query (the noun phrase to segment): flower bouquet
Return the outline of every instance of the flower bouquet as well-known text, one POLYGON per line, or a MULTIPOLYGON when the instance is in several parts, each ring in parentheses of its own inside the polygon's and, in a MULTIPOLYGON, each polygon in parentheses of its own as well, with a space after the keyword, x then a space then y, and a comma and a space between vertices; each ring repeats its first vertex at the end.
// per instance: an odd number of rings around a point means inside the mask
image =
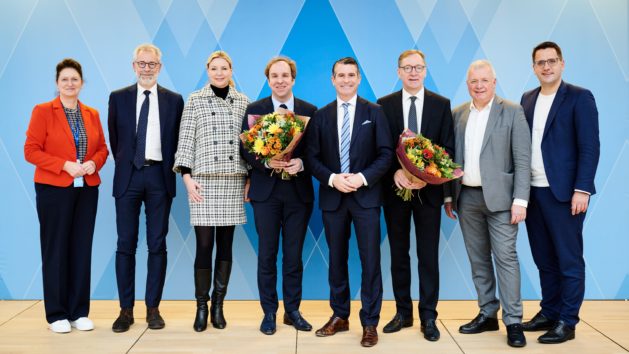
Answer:
MULTIPOLYGON (((400 136, 397 144, 396 153, 399 162, 407 178, 414 182, 421 180, 429 184, 438 185, 463 176, 463 172, 460 165, 453 162, 451 158, 444 148, 431 142, 431 140, 406 129, 400 136)), ((404 188, 397 188, 397 194, 405 201, 411 201, 413 190, 404 188)))
MULTIPOLYGON (((293 152, 302 138, 310 117, 299 116, 287 110, 282 109, 279 111, 264 115, 248 115, 248 121, 249 129, 241 133, 240 138, 246 150, 255 155, 263 164, 267 164, 271 160, 286 161, 290 161, 293 152)), ((282 179, 290 179, 288 172, 281 170, 282 174, 282 179)))

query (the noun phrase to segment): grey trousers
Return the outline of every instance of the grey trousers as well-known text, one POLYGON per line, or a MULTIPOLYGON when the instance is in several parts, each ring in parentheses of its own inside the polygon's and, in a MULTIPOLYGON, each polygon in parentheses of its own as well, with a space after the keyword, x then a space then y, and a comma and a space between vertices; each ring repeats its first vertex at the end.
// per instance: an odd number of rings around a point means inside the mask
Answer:
POLYGON ((478 296, 478 303, 482 314, 495 319, 501 304, 503 310, 502 317, 505 325, 522 322, 522 308, 520 288, 521 277, 519 263, 516 250, 516 244, 518 225, 510 225, 511 210, 495 212, 488 210, 484 201, 482 189, 462 188, 458 206, 459 221, 471 266, 473 280, 478 296), (494 274, 494 262, 498 281, 500 303, 496 298, 496 278, 494 274))

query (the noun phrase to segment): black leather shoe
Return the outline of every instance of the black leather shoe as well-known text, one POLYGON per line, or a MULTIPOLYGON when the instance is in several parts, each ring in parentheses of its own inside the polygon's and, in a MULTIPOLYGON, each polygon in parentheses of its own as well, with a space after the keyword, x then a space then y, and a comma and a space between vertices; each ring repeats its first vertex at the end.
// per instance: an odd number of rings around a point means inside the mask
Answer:
POLYGON ((268 335, 273 335, 276 331, 276 317, 275 313, 266 313, 261 323, 260 327, 260 331, 265 334, 268 335))
POLYGON ((302 317, 300 312, 297 310, 288 313, 284 313, 283 323, 287 325, 292 325, 296 330, 303 331, 311 331, 313 326, 309 323, 302 317))
POLYGON ((422 323, 420 328, 422 333, 424 334, 424 338, 429 341, 435 341, 439 340, 440 336, 440 332, 436 324, 436 323, 435 319, 428 319, 422 323))
POLYGON ((523 326, 519 323, 514 323, 516 324, 507 325, 507 342, 509 346, 514 347, 524 347, 526 344, 526 339, 523 332, 523 326))
POLYGON ((392 320, 384 326, 383 331, 385 333, 391 333, 400 331, 402 328, 411 327, 413 324, 413 320, 412 316, 408 317, 403 317, 400 313, 396 313, 392 320))
POLYGON ((556 321, 550 319, 543 315, 540 310, 530 321, 522 323, 523 331, 548 331, 554 327, 556 321))
POLYGON ((555 344, 562 343, 568 340, 571 340, 575 338, 575 330, 567 326, 566 322, 559 320, 552 329, 551 329, 543 335, 538 338, 538 342, 545 344, 555 344))
POLYGON ((459 332, 465 334, 472 334, 481 333, 487 331, 496 331, 499 329, 498 320, 495 318, 491 318, 481 313, 478 315, 470 322, 459 327, 459 332))
POLYGON ((161 316, 158 307, 153 307, 155 308, 147 308, 147 315, 146 320, 148 324, 148 328, 151 329, 161 329, 165 327, 165 322, 161 316))
POLYGON ((134 322, 133 312, 133 308, 122 308, 118 317, 113 324, 112 327, 113 332, 118 333, 124 332, 128 331, 130 327, 134 322))

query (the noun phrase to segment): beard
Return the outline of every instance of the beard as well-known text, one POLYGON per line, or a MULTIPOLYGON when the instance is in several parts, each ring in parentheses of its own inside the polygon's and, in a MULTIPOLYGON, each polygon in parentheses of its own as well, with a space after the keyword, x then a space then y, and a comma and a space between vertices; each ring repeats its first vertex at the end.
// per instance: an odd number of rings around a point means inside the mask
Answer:
POLYGON ((146 87, 151 87, 156 83, 157 79, 157 74, 152 74, 154 75, 137 75, 138 83, 143 86, 146 87))

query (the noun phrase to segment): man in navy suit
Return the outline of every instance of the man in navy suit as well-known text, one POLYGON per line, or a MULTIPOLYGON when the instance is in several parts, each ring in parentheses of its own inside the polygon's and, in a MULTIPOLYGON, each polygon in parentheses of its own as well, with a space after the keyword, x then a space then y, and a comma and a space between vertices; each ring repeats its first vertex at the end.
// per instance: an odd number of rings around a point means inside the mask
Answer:
MULTIPOLYGON (((441 207, 444 202, 444 185, 427 185, 422 182, 411 182, 405 175, 398 161, 395 158, 384 182, 384 211, 391 253, 391 271, 394 295, 396 302, 396 315, 382 330, 388 334, 413 325, 413 314, 411 294, 410 241, 411 220, 414 220, 420 290, 419 315, 421 323, 420 327, 425 339, 436 342, 441 336, 436 324, 437 313, 436 309, 439 295, 439 246, 441 215, 441 207), (396 188, 418 189, 410 201, 403 201, 396 193, 396 188)), ((379 99, 389 123, 393 141, 397 143, 399 136, 406 128, 427 138, 446 149, 450 155, 454 157, 454 134, 450 100, 424 88, 424 81, 427 71, 424 55, 420 50, 407 50, 399 55, 397 73, 403 85, 402 89, 379 99)))
MULTIPOLYGON (((268 164, 264 164, 241 145, 240 149, 242 157, 253 167, 250 171, 250 187, 248 195, 253 209, 256 228, 258 235, 258 273, 257 278, 261 305, 264 315, 259 331, 270 336, 276 332, 276 313, 278 309, 277 278, 277 256, 279 249, 280 228, 282 235, 282 268, 284 312, 283 323, 294 326, 297 330, 309 331, 313 328, 300 314, 299 309, 301 301, 303 268, 302 259, 302 251, 309 220, 312 210, 314 197, 311 174, 305 167, 303 158, 306 142, 299 143, 289 162, 271 160, 268 164), (292 176, 289 180, 282 179, 282 170, 287 172, 292 176)), ((264 71, 273 95, 249 104, 243 119, 242 130, 248 130, 248 115, 263 115, 277 111, 281 108, 302 116, 313 117, 317 107, 309 103, 294 97, 292 90, 297 73, 296 64, 292 59, 285 57, 277 57, 270 60, 264 71)))
POLYGON ((330 303, 333 313, 329 321, 320 329, 316 331, 316 336, 329 336, 349 329, 350 295, 348 268, 349 239, 351 235, 351 224, 354 223, 362 269, 360 318, 363 327, 362 346, 369 347, 376 345, 378 340, 377 329, 382 299, 382 282, 380 266, 380 208, 382 204, 382 193, 381 180, 390 167, 393 154, 393 146, 387 122, 381 107, 357 96, 357 90, 361 79, 357 61, 348 57, 335 62, 332 69, 332 82, 336 90, 337 99, 316 112, 314 119, 309 125, 307 159, 314 177, 320 182, 319 193, 319 206, 322 212, 326 238, 329 249, 329 269, 330 303))
POLYGON ((579 320, 578 313, 584 297, 585 287, 585 265, 583 257, 583 224, 590 197, 595 193, 594 180, 600 153, 598 113, 593 95, 589 90, 562 82, 562 75, 565 65, 560 47, 554 42, 543 42, 534 48, 532 55, 534 72, 542 86, 523 94, 521 102, 532 133, 531 190, 528 215, 526 222, 532 254, 539 271, 542 292, 541 311, 530 321, 523 324, 524 331, 548 331, 537 339, 542 343, 560 343, 575 338, 575 327, 579 320))
POLYGON ((167 264, 166 239, 171 204, 176 192, 175 175, 172 170, 177 144, 179 126, 184 103, 181 95, 157 85, 157 78, 161 68, 161 50, 152 44, 142 44, 135 49, 132 65, 137 77, 137 84, 112 92, 109 101, 108 121, 110 145, 115 164, 113 191, 116 208, 116 223, 118 236, 116 256, 116 274, 121 312, 111 328, 115 332, 126 332, 134 322, 133 311, 135 292, 135 255, 137 246, 140 210, 143 203, 145 207, 148 253, 146 291, 145 298, 148 327, 152 329, 162 329, 165 325, 158 308, 161 299, 167 264))

